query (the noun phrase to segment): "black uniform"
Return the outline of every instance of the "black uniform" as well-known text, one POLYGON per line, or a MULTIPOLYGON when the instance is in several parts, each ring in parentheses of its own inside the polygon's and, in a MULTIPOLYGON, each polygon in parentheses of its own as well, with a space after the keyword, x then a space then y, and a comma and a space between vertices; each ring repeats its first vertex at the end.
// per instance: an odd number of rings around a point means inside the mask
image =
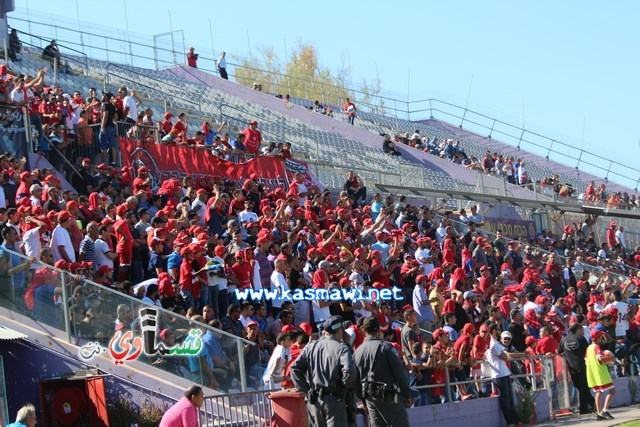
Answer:
POLYGON ((311 426, 330 426, 343 427, 349 425, 346 404, 347 390, 353 386, 355 378, 352 355, 349 349, 343 342, 336 340, 334 336, 325 336, 307 345, 291 367, 290 371, 292 379, 297 388, 308 395, 307 407, 311 426))
POLYGON ((365 402, 368 413, 370 426, 409 426, 408 416, 404 404, 403 399, 411 397, 411 393, 408 375, 397 355, 393 352, 393 348, 389 343, 376 338, 369 337, 364 342, 354 353, 354 362, 356 366, 356 394, 365 402))
POLYGON ((587 382, 587 378, 585 364, 585 356, 586 350, 589 345, 586 339, 570 332, 567 336, 563 337, 559 344, 558 350, 558 354, 563 355, 566 359, 569 371, 574 385, 579 390, 580 412, 582 414, 590 413, 588 406, 595 408, 594 398, 591 394, 587 382))

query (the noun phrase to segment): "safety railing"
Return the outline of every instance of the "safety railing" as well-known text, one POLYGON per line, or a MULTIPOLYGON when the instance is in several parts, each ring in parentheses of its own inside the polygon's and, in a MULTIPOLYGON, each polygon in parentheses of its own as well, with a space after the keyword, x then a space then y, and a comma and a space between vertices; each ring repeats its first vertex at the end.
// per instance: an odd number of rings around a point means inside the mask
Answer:
POLYGON ((164 100, 177 100, 181 102, 185 105, 191 105, 197 107, 198 112, 202 113, 202 107, 201 98, 197 92, 194 96, 188 97, 184 88, 166 82, 146 75, 142 73, 123 66, 119 64, 109 63, 106 67, 106 73, 104 82, 105 88, 105 92, 107 84, 121 84, 121 81, 125 81, 131 84, 138 90, 146 90, 150 93, 158 94, 158 98, 164 100), (180 91, 180 95, 176 95, 162 94, 161 85, 170 87, 177 91, 180 91), (122 70, 139 77, 137 78, 120 74, 115 74, 114 69, 122 70), (148 80, 159 83, 157 87, 150 86, 149 84, 141 83, 140 79, 148 80))
POLYGON ((236 425, 261 427, 271 425, 273 411, 269 395, 279 390, 261 390, 241 393, 225 394, 206 396, 202 407, 200 411, 200 426, 206 426, 236 425))
MULTIPOLYGON (((564 160, 568 159, 576 161, 576 169, 584 166, 594 173, 608 179, 609 175, 618 177, 627 185, 637 188, 640 183, 640 169, 609 159, 603 159, 601 155, 580 149, 557 138, 548 137, 538 132, 531 131, 506 119, 500 119, 448 102, 433 98, 409 101, 398 96, 372 94, 368 91, 349 88, 348 92, 354 94, 357 102, 366 110, 373 112, 381 112, 381 117, 393 106, 393 116, 409 120, 426 117, 433 117, 437 113, 459 121, 462 127, 476 126, 491 137, 495 134, 503 135, 507 144, 527 148, 541 156, 554 154, 564 160)), ((137 41, 128 36, 101 35, 95 31, 89 32, 59 24, 66 21, 47 23, 15 13, 10 16, 11 27, 20 27, 24 34, 31 37, 35 27, 39 32, 51 34, 69 48, 112 61, 116 58, 122 63, 158 69, 167 66, 184 63, 186 52, 177 50, 174 39, 169 48, 159 44, 148 36, 137 41), (158 58, 163 54, 173 58, 169 61, 158 58), (100 45, 93 40, 102 40, 104 46, 100 45)), ((260 68, 245 67, 238 62, 228 61, 230 67, 273 76, 267 83, 295 81, 299 84, 306 84, 311 90, 304 91, 307 99, 322 99, 325 104, 341 105, 340 98, 347 96, 341 86, 320 82, 307 82, 297 77, 270 71, 266 67, 260 68)), ((216 51, 210 57, 200 54, 199 61, 207 64, 199 69, 216 73, 216 51)), ((286 94, 287 85, 278 83, 286 94)), ((238 74, 229 69, 231 76, 238 74)), ((105 27, 103 31, 113 31, 105 27)))
POLYGON ((144 297, 146 289, 130 283, 132 289, 117 289, 92 281, 94 275, 92 266, 82 275, 72 273, 53 267, 46 258, 37 261, 9 248, 2 248, 0 255, 12 268, 9 272, 10 277, 0 289, 0 306, 64 332, 69 342, 80 347, 80 357, 89 362, 96 350, 110 354, 117 365, 137 360, 182 378, 187 378, 197 383, 216 390, 227 391, 231 389, 246 390, 249 366, 245 364, 245 346, 255 346, 255 343, 201 323, 195 323, 180 313, 162 308, 157 301, 153 306, 133 296, 134 292, 144 297), (146 330, 144 316, 140 310, 146 308, 153 308, 156 312, 152 350, 143 349, 136 339, 146 330), (203 361, 200 351, 206 336, 211 347, 218 350, 213 354, 227 362, 226 368, 211 367, 203 361), (116 325, 123 323, 122 333, 116 332, 121 329, 116 325), (166 352, 158 350, 161 343, 166 352), (129 330, 133 331, 131 335, 124 333, 129 330))

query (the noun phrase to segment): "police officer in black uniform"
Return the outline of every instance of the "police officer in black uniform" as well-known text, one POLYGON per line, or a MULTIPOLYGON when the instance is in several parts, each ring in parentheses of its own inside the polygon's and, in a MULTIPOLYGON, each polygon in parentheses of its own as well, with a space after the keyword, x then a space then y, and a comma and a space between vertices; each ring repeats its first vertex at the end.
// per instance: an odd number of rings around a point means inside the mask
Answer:
POLYGON ((356 394, 365 402, 368 413, 370 426, 387 426, 400 427, 409 426, 408 416, 405 408, 412 404, 411 391, 408 376, 400 360, 389 343, 380 339, 380 323, 376 317, 368 317, 363 323, 367 336, 365 340, 354 353, 354 360, 356 367, 356 394))
POLYGON ((348 389, 353 387, 355 379, 355 372, 352 355, 348 347, 343 343, 342 338, 344 331, 342 324, 343 320, 341 316, 332 316, 323 323, 323 336, 318 340, 307 345, 291 367, 290 372, 293 381, 298 390, 307 394, 307 407, 311 426, 318 427, 330 426, 343 427, 350 424, 347 409, 346 397, 348 389))
MULTIPOLYGON (((593 412, 588 407, 595 408, 595 402, 594 398, 591 394, 587 382, 587 378, 585 362, 585 356, 586 350, 589 345, 584 335, 584 327, 578 322, 570 324, 568 335, 562 338, 559 344, 558 350, 558 354, 564 356, 567 362, 569 371, 573 384, 578 390, 579 394, 580 414, 585 414, 593 412)), ((585 319, 583 315, 579 315, 581 320, 585 319)))

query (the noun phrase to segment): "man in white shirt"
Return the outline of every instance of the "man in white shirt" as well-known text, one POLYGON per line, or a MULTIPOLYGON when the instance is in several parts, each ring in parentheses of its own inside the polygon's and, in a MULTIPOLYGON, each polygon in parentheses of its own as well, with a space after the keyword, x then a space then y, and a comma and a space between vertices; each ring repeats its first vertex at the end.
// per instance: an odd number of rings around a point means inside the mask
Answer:
MULTIPOLYGON (((43 222, 33 217, 27 216, 24 221, 28 223, 32 223, 36 226, 23 233, 22 246, 23 252, 29 257, 39 259, 39 253, 42 248, 41 233, 46 232, 46 224, 43 222)), ((30 269, 35 271, 40 266, 36 263, 32 263, 30 269)))
POLYGON ((254 202, 248 199, 244 201, 244 205, 245 209, 238 214, 238 220, 242 223, 258 222, 258 215, 252 210, 254 206, 254 202))
POLYGON ((431 239, 425 237, 419 238, 417 242, 419 246, 415 253, 415 259, 419 262, 422 267, 424 276, 428 276, 434 269, 433 261, 430 248, 428 247, 431 242, 431 239))
POLYGON ((101 225, 99 228, 99 238, 95 240, 94 244, 95 252, 95 264, 96 268, 100 268, 101 266, 105 265, 112 269, 113 269, 113 261, 117 255, 111 249, 107 242, 111 238, 110 225, 101 225))
POLYGON ((626 338, 627 332, 629 328, 628 314, 629 314, 628 304, 622 301, 622 298, 620 290, 615 290, 612 294, 614 301, 609 304, 604 308, 605 312, 610 308, 616 308, 618 312, 616 322, 615 330, 616 338, 626 338))
POLYGON ((284 274, 286 270, 286 262, 281 258, 277 258, 274 263, 275 268, 271 276, 270 283, 272 292, 276 290, 279 292, 272 302, 273 312, 274 318, 279 313, 282 305, 282 302, 286 300, 290 300, 290 298, 283 298, 283 292, 289 289, 286 279, 284 274))
POLYGON ((477 205, 473 205, 472 207, 471 205, 471 211, 467 216, 469 222, 473 222, 475 225, 480 227, 484 225, 484 217, 480 212, 479 214, 477 205))
POLYGON ((63 211, 58 214, 58 224, 53 231, 51 241, 51 246, 54 257, 54 263, 62 259, 70 263, 76 261, 75 254, 68 229, 71 225, 73 220, 71 215, 67 211, 63 211))
POLYGON ((501 409, 507 425, 511 425, 519 423, 519 417, 516 411, 513 396, 513 391, 511 383, 511 372, 505 363, 506 361, 516 359, 524 354, 520 353, 508 353, 500 342, 500 336, 501 332, 497 323, 492 323, 488 326, 491 338, 489 349, 486 353, 486 359, 490 366, 491 378, 498 389, 501 409))
POLYGON ((198 215, 200 219, 197 221, 197 225, 205 226, 204 220, 206 209, 208 194, 205 189, 198 189, 196 199, 191 203, 190 210, 198 215))
MULTIPOLYGON (((131 90, 130 95, 125 96, 123 100, 124 113, 127 121, 134 124, 137 120, 138 112, 137 107, 141 105, 141 101, 136 98, 136 94, 135 90, 131 90)), ((121 92, 123 89, 125 94, 127 93, 126 88, 121 88, 121 92)))
POLYGON ((227 66, 225 57, 227 53, 223 51, 217 61, 217 67, 220 74, 220 77, 226 80, 228 80, 228 75, 226 70, 227 66))

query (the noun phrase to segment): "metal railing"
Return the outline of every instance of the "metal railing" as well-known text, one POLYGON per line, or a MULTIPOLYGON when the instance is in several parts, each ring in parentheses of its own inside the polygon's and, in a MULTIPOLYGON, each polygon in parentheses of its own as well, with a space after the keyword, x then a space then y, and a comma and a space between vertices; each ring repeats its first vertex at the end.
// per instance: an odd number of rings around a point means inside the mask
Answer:
MULTIPOLYGON (((116 316, 116 308, 121 305, 128 307, 137 314, 137 309, 147 306, 144 302, 127 294, 36 260, 31 264, 39 270, 31 268, 27 274, 19 273, 12 276, 13 286, 0 292, 0 305, 16 313, 28 316, 38 322, 62 331, 66 334, 69 343, 79 346, 92 342, 97 342, 106 347, 113 335, 116 316), (31 307, 26 304, 25 291, 27 295, 32 294, 31 307), (47 279, 42 282, 31 282, 33 278, 43 279, 44 275, 47 279), (59 285, 55 285, 55 277, 59 278, 59 285), (92 314, 91 320, 86 314, 89 310, 92 314), (61 297, 55 302, 54 294, 61 297)), ((244 346, 257 344, 245 339, 207 325, 193 322, 187 317, 154 305, 158 312, 157 333, 166 328, 174 332, 178 342, 188 337, 189 331, 195 327, 213 335, 230 360, 236 364, 237 370, 233 376, 243 391, 247 389, 247 378, 244 360, 244 346)), ((177 376, 188 378, 210 388, 211 384, 201 382, 204 376, 200 358, 196 355, 194 360, 190 362, 185 358, 170 357, 159 354, 155 356, 140 356, 138 360, 177 376)), ((4 248, 4 252, 13 259, 12 266, 16 267, 27 262, 30 258, 16 251, 4 248)), ((131 329, 139 328, 138 320, 132 319, 131 329)), ((232 380, 223 386, 225 391, 231 386, 232 380)))
MULTIPOLYGON (((475 126, 492 137, 494 133, 503 135, 507 144, 522 147, 526 146, 538 154, 544 156, 557 155, 565 162, 569 159, 576 162, 576 168, 584 166, 607 179, 611 175, 623 180, 630 186, 637 188, 640 183, 640 169, 622 164, 614 160, 604 159, 606 166, 602 166, 602 156, 564 142, 559 138, 553 138, 497 118, 448 102, 433 98, 410 101, 397 96, 373 94, 349 87, 348 92, 352 93, 360 105, 374 114, 389 107, 393 103, 393 117, 414 120, 418 117, 433 117, 437 113, 459 120, 461 126, 475 126), (373 101, 366 103, 366 98, 373 101)), ((148 38, 143 41, 134 41, 129 37, 119 37, 87 32, 54 23, 46 23, 31 19, 24 19, 14 14, 9 17, 13 27, 26 26, 30 30, 21 32, 32 37, 34 27, 51 34, 53 38, 58 38, 68 49, 81 52, 89 51, 97 53, 96 57, 106 57, 107 61, 112 61, 115 55, 123 62, 157 69, 177 64, 176 58, 183 58, 179 63, 184 63, 186 52, 176 51, 174 42, 169 49, 148 38), (173 57, 173 61, 164 61, 159 58, 162 53, 173 57), (104 46, 99 46, 93 39, 98 39, 104 41, 104 46)), ((341 104, 340 97, 347 96, 341 86, 319 82, 310 82, 300 78, 259 68, 246 67, 228 60, 228 65, 234 68, 271 75, 278 80, 285 82, 299 79, 302 84, 308 86, 305 96, 309 99, 322 99, 324 103, 341 104)), ((199 68, 206 71, 216 72, 215 60, 216 52, 212 52, 212 56, 200 55, 199 61, 210 65, 199 68)), ((238 74, 229 69, 231 76, 238 74)), ((281 87, 286 90, 286 84, 281 87)))
POLYGON ((273 390, 261 390, 249 392, 206 396, 202 407, 200 411, 200 426, 208 426, 237 425, 262 427, 271 425, 271 420, 273 415, 273 411, 269 395, 280 390, 273 390))

